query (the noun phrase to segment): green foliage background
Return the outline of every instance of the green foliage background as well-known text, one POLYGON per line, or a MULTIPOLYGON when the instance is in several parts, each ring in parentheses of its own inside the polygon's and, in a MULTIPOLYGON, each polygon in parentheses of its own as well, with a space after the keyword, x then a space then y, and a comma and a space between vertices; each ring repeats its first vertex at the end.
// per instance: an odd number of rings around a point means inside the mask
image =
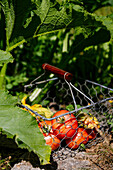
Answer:
MULTIPOLYGON (((0 47, 4 50, 11 51, 10 57, 6 62, 11 62, 11 54, 14 58, 14 63, 8 64, 7 69, 5 68, 1 70, 1 77, 4 77, 4 80, 1 78, 1 88, 5 88, 11 91, 12 95, 14 93, 23 91, 22 87, 27 81, 31 81, 42 73, 41 65, 45 62, 52 64, 68 71, 74 74, 76 78, 81 77, 85 79, 89 79, 95 81, 97 81, 108 86, 112 86, 111 84, 111 80, 113 76, 112 71, 112 65, 113 61, 112 52, 112 31, 113 33, 112 24, 113 9, 112 7, 113 3, 109 0, 99 1, 93 1, 88 2, 80 0, 81 1, 65 1, 61 0, 54 3, 47 1, 26 1, 9 1, 1 1, 1 14, 0 21, 1 23, 0 32, 2 32, 0 40, 0 47), (111 34, 110 36, 105 27, 103 30, 100 25, 98 17, 96 20, 90 15, 95 12, 100 18, 103 17, 102 19, 103 23, 107 23, 106 27, 110 30, 111 34), (73 6, 73 13, 71 13, 71 3, 73 6), (83 11, 83 7, 89 12, 89 13, 83 11), (109 19, 105 17, 109 15, 109 19), (42 35, 46 33, 48 35, 42 35), (32 39, 31 37, 37 37, 32 39), (88 19, 83 19, 86 17, 88 19), (56 10, 59 8, 59 11, 56 10), (106 9, 102 8, 106 7, 106 9), (6 20, 4 23, 4 19, 6 20), (61 29, 58 31, 56 30, 61 29)), ((0 64, 5 63, 2 56, 3 51, 0 55, 0 64)))
MULTIPOLYGON (((11 42, 13 37, 17 37, 9 45, 11 49, 14 48, 11 52, 14 58, 13 64, 8 64, 7 70, 5 78, 6 88, 11 91, 12 94, 23 91, 23 87, 26 82, 29 82, 35 78, 42 73, 41 65, 46 62, 68 71, 74 74, 75 77, 81 77, 85 79, 89 79, 98 82, 107 86, 112 86, 111 80, 113 76, 113 68, 112 64, 113 60, 112 54, 113 55, 112 49, 113 47, 112 38, 110 39, 108 34, 99 28, 99 27, 94 30, 86 26, 82 26, 80 22, 80 26, 72 27, 74 28, 60 30, 56 32, 51 33, 50 29, 49 34, 36 37, 35 39, 27 40, 24 44, 20 41, 22 37, 17 39, 18 35, 21 31, 19 31, 19 27, 18 30, 18 34, 15 30, 12 35, 11 42), (20 44, 16 43, 17 49, 14 44, 16 40, 20 44), (104 41, 108 41, 104 43, 104 41)), ((99 3, 99 1, 92 1, 88 3, 82 1, 83 5, 89 12, 98 13, 101 17, 106 16, 109 12, 112 19, 112 15, 113 9, 108 7, 113 3, 109 1, 103 1, 99 3), (103 10, 103 7, 107 5, 106 9, 103 10), (92 9, 90 8, 92 4, 92 9), (100 14, 102 10, 102 15, 100 14), (99 9, 96 11, 94 10, 99 9), (104 15, 103 13, 104 10, 104 15)), ((28 38, 33 35, 29 33, 26 38, 28 38)), ((17 20, 15 27, 18 27, 18 23, 18 17, 17 20)), ((52 21, 48 19, 51 24, 55 18, 52 18, 52 21)), ((111 22, 107 21, 110 28, 111 22)), ((26 21, 30 22, 30 16, 26 21)), ((41 6, 42 9, 46 7, 41 6)), ((110 30, 112 34, 112 27, 110 30)), ((103 17, 102 20, 106 20, 103 17)), ((5 44, 2 41, 1 44, 5 44)), ((30 27, 28 30, 31 31, 30 27)), ((23 42, 25 41, 23 37, 23 42)), ((27 4, 22 4, 25 5, 27 4)), ((39 34, 40 35, 40 31, 39 34)))
MULTIPOLYGON (((88 1, 82 0, 41 0, 2 0, 0 3, 0 69, 0 85, 1 93, 6 100, 5 95, 8 96, 8 94, 4 94, 3 90, 8 90, 13 95, 20 96, 20 94, 24 95, 24 85, 27 84, 41 74, 43 71, 41 67, 44 62, 48 63, 70 72, 75 76, 77 81, 80 77, 82 78, 91 80, 113 88, 112 80, 113 78, 113 4, 112 0, 92 0, 88 1)), ((10 132, 12 136, 20 134, 19 140, 23 141, 25 147, 36 151, 43 164, 49 163, 49 159, 46 154, 42 156, 35 146, 23 139, 19 129, 17 128, 14 133, 13 128, 10 132)), ((6 102, 4 108, 1 97, 1 106, 0 110, 4 110, 0 114, 1 117, 4 111, 6 115, 3 122, 0 122, 0 128, 5 132, 5 125, 2 124, 7 118, 7 108, 11 104, 6 102)), ((12 118, 15 110, 15 105, 13 102, 13 107, 11 112, 12 118)), ((32 118, 26 126, 31 125, 32 118)), ((26 114, 22 110, 22 114, 26 114)), ((12 125, 12 120, 9 121, 12 125)), ((45 152, 50 156, 50 153, 45 152)), ((35 128, 37 129, 35 121, 35 128)))

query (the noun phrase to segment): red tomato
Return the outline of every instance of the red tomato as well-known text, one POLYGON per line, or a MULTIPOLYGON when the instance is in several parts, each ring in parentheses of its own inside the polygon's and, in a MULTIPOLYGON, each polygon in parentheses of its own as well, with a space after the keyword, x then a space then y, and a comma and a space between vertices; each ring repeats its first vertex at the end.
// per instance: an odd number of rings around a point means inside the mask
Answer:
POLYGON ((59 139, 53 134, 51 133, 44 137, 45 141, 46 139, 46 144, 51 146, 52 151, 57 149, 60 145, 60 141, 61 143, 60 139, 59 139))
POLYGON ((73 149, 77 149, 81 143, 86 144, 87 143, 89 139, 88 134, 86 130, 87 129, 82 128, 78 128, 78 132, 71 140, 71 138, 66 140, 66 143, 69 148, 73 149))
MULTIPOLYGON (((77 130, 76 130, 78 126, 78 123, 74 115, 72 114, 67 114, 67 115, 57 118, 58 119, 53 119, 52 122, 52 128, 53 132, 55 135, 56 136, 60 139, 66 139, 73 136, 73 135, 77 133, 77 130)), ((65 113, 66 113, 70 112, 66 110, 61 110, 57 112, 53 115, 53 118, 57 116, 61 115, 65 113)))
POLYGON ((90 140, 96 138, 97 132, 95 129, 86 129, 87 132, 89 136, 88 135, 89 139, 90 140))

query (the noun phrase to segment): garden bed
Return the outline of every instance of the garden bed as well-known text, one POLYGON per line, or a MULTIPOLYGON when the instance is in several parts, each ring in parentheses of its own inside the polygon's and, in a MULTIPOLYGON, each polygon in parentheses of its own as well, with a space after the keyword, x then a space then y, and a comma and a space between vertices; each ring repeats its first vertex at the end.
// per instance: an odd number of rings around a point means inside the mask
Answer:
POLYGON ((101 141, 101 142, 88 148, 88 145, 86 149, 84 149, 75 151, 71 150, 71 152, 67 147, 66 149, 62 148, 62 150, 54 152, 51 157, 51 164, 45 165, 40 165, 38 158, 34 153, 30 153, 26 150, 19 149, 13 148, 8 149, 4 147, 3 149, 2 147, 2 154, 1 161, 0 165, 2 170, 4 169, 9 170, 24 170, 28 169, 33 170, 42 170, 40 169, 47 170, 72 170, 76 169, 79 170, 85 169, 96 170, 108 170, 106 169, 112 170, 113 164, 113 145, 112 140, 109 146, 103 141, 101 141))

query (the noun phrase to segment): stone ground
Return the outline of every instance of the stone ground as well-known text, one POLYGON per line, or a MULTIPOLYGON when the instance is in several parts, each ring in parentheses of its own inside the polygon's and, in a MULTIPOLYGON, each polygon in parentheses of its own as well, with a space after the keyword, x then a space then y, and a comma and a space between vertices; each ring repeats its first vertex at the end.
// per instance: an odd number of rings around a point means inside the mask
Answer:
POLYGON ((28 150, 22 149, 20 149, 12 143, 9 144, 11 140, 5 141, 3 137, 3 141, 0 142, 3 144, 0 148, 1 153, 2 153, 0 157, 0 170, 49 170, 113 170, 113 134, 110 138, 106 137, 110 141, 109 145, 102 139, 104 138, 97 138, 90 143, 88 143, 84 149, 82 148, 78 150, 70 150, 69 148, 65 148, 63 147, 59 150, 55 151, 51 156, 51 164, 45 165, 40 165, 38 157, 32 152, 29 153, 28 150), (5 146, 8 142, 8 147, 5 146), (6 143, 3 143, 3 142, 7 141, 6 142, 6 143), (11 145, 12 146, 14 147, 12 149, 11 145), (9 148, 10 145, 11 148, 9 148))
POLYGON ((51 163, 50 165, 40 166, 35 167, 28 161, 23 160, 12 167, 11 170, 113 170, 113 150, 112 145, 110 146, 106 146, 106 144, 102 143, 100 143, 95 146, 93 146, 90 148, 85 149, 85 151, 78 151, 80 152, 75 151, 69 152, 69 149, 65 149, 64 151, 64 147, 61 151, 59 151, 53 154, 51 163))

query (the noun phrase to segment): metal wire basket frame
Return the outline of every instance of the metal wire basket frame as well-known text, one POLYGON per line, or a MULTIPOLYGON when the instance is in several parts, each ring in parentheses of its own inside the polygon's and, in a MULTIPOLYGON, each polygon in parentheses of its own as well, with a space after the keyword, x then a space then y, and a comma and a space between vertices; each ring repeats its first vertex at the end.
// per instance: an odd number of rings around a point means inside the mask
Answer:
MULTIPOLYGON (((105 125, 106 120, 102 120, 106 118, 106 115, 102 115, 104 114, 104 111, 102 110, 98 112, 101 112, 98 116, 97 111, 99 109, 100 105, 110 100, 113 100, 113 95, 112 97, 113 91, 113 89, 100 84, 89 80, 85 80, 85 82, 82 86, 86 86, 89 96, 85 94, 82 90, 81 86, 79 83, 80 88, 79 88, 75 86, 71 83, 72 78, 72 74, 57 68, 48 64, 43 64, 44 73, 27 85, 25 85, 25 90, 29 87, 33 88, 31 87, 37 86, 44 83, 55 82, 54 85, 55 87, 60 83, 63 84, 61 88, 65 87, 64 86, 64 84, 66 84, 68 88, 68 93, 70 92, 73 103, 74 109, 65 113, 61 115, 49 118, 47 118, 41 115, 37 112, 31 109, 24 105, 21 105, 22 107, 31 112, 37 117, 39 117, 44 121, 51 121, 55 119, 57 120, 59 118, 70 114, 70 115, 74 113, 75 114, 85 109, 89 109, 90 112, 96 112, 96 114, 93 115, 96 116, 100 123, 100 128, 96 131, 103 136, 102 130, 104 133, 105 131, 105 129, 103 128, 105 125), (99 97, 97 102, 93 101, 91 97, 92 97, 90 93, 90 88, 88 88, 87 83, 91 84, 93 90, 94 90, 97 98, 98 94, 98 93, 94 86, 98 86, 100 89, 101 94, 103 95, 103 99, 99 99, 99 97), (77 102, 75 98, 74 91, 76 91, 78 95, 79 94, 80 94, 80 98, 81 100, 81 96, 89 103, 91 103, 85 106, 77 107, 77 102), (55 77, 44 80, 38 81, 38 80, 46 74, 46 71, 49 71, 54 74, 58 75, 58 77, 55 77), (106 90, 107 90, 107 94, 108 95, 104 94, 103 89, 106 90), (61 82, 61 78, 62 78, 64 82, 63 83, 61 82), (100 122, 104 121, 103 122, 103 123, 100 122)), ((47 96, 43 98, 43 100, 47 99, 49 96, 49 92, 47 96)), ((39 91, 35 96, 36 98, 39 94, 39 91)), ((109 130, 110 126, 109 128, 107 123, 107 129, 109 130)), ((112 116, 113 114, 113 109, 111 114, 112 116)), ((78 115, 76 115, 76 120, 78 117, 78 115)), ((61 148, 61 147, 62 146, 58 147, 61 148)))

